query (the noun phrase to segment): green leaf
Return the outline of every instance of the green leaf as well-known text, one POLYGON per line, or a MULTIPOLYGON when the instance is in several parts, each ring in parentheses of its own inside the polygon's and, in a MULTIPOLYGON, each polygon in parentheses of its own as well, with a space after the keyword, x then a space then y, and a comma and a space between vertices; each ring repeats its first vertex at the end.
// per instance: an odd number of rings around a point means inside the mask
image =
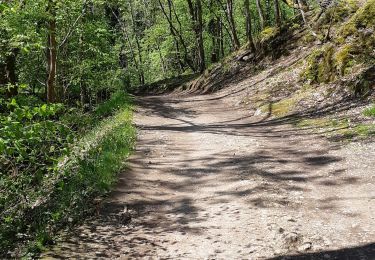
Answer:
POLYGON ((12 106, 17 107, 18 105, 16 99, 13 98, 11 102, 10 101, 10 106, 12 106))

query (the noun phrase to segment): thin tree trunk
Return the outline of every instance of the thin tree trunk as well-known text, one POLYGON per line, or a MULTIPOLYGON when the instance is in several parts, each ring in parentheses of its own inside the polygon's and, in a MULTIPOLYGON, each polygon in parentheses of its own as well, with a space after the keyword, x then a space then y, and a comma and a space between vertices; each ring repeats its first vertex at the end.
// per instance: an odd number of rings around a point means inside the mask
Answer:
POLYGON ((11 54, 7 55, 5 58, 5 63, 1 65, 0 63, 0 85, 4 85, 6 88, 6 96, 9 98, 16 96, 18 93, 17 79, 16 68, 16 60, 19 50, 17 49, 12 49, 11 54), (6 85, 11 84, 10 88, 6 85))
POLYGON ((219 4, 226 15, 225 16, 227 21, 230 28, 230 33, 229 33, 232 44, 232 49, 236 50, 239 49, 240 45, 239 40, 237 34, 236 28, 233 16, 233 4, 232 0, 226 0, 226 4, 223 3, 222 0, 216 0, 218 4, 219 4))
POLYGON ((56 102, 56 88, 55 83, 56 79, 57 57, 57 53, 56 30, 56 17, 55 19, 56 13, 55 4, 53 0, 49 0, 48 5, 48 11, 51 17, 48 23, 48 49, 47 51, 48 77, 46 85, 47 91, 47 102, 52 103, 56 102))
MULTIPOLYGON (((83 76, 84 72, 82 66, 80 68, 80 97, 81 105, 84 110, 87 109, 86 105, 88 104, 87 89, 87 87, 83 79, 83 76)), ((83 35, 83 28, 81 28, 79 39, 79 55, 80 61, 83 61, 84 59, 84 52, 83 47, 84 49, 83 42, 84 42, 83 35)), ((86 11, 86 7, 84 5, 82 8, 82 17, 84 17, 86 11)))
POLYGON ((239 39, 237 33, 235 22, 233 15, 233 1, 231 0, 227 0, 226 3, 227 3, 226 8, 227 15, 229 23, 232 36, 234 45, 234 49, 237 50, 240 48, 240 44, 239 39))
POLYGON ((123 35, 124 40, 128 42, 129 49, 136 69, 139 77, 139 81, 142 82, 140 68, 140 66, 136 57, 133 45, 131 41, 130 37, 125 24, 122 20, 121 17, 118 16, 112 8, 110 9, 118 22, 121 28, 123 35))
POLYGON ((212 43, 211 62, 214 63, 218 62, 220 55, 220 20, 213 18, 209 23, 209 25, 208 25, 211 36, 212 43))
POLYGON ((204 72, 206 68, 205 57, 204 43, 203 34, 203 22, 202 5, 201 0, 196 0, 197 10, 198 24, 197 26, 199 31, 198 34, 198 38, 199 54, 200 62, 199 66, 200 68, 200 72, 203 73, 204 72))
MULTIPOLYGON (((184 60, 189 67, 194 71, 196 71, 196 69, 193 63, 189 57, 187 47, 183 38, 181 34, 175 27, 173 24, 171 16, 172 14, 172 5, 171 0, 168 0, 169 16, 165 9, 164 5, 162 4, 161 0, 159 0, 159 5, 170 27, 170 30, 172 35, 175 39, 175 42, 178 42, 179 39, 184 49, 184 60)), ((178 49, 180 49, 176 47, 178 46, 175 47, 178 49)))
POLYGON ((274 0, 274 10, 275 22, 277 27, 281 27, 281 18, 280 13, 279 0, 274 0))
POLYGON ((187 0, 191 16, 193 27, 196 36, 198 55, 198 65, 200 73, 203 73, 206 67, 205 66, 205 54, 204 50, 203 33, 203 26, 202 11, 202 7, 201 0, 195 0, 195 3, 192 2, 192 0, 187 0))
POLYGON ((221 51, 222 57, 226 56, 225 55, 224 40, 223 24, 223 21, 220 21, 220 32, 219 43, 221 51))
POLYGON ((143 85, 145 84, 145 78, 143 68, 142 50, 140 45, 138 32, 136 28, 135 21, 133 4, 132 0, 129 0, 129 2, 131 13, 132 24, 133 32, 135 36, 136 43, 137 49, 138 58, 139 62, 139 76, 140 84, 143 85))
POLYGON ((164 58, 161 51, 159 43, 157 41, 156 45, 159 55, 161 61, 162 69, 164 77, 166 76, 166 66, 164 58))
MULTIPOLYGON (((204 0, 203 3, 204 4, 216 18, 217 19, 219 24, 218 23, 218 28, 220 27, 219 31, 223 31, 223 27, 230 38, 232 45, 233 43, 233 41, 231 33, 227 26, 222 22, 222 17, 217 14, 213 9, 213 1, 210 1, 210 5, 208 5, 204 0)), ((225 9, 225 8, 221 2, 221 0, 216 0, 217 4, 218 3, 226 14, 225 9)), ((226 15, 226 19, 228 19, 227 17, 226 15)), ((224 38, 224 34, 222 34, 223 36, 224 38)))
POLYGON ((244 7, 246 19, 246 30, 247 40, 250 48, 254 53, 255 51, 255 46, 252 34, 252 28, 251 15, 250 11, 249 0, 244 0, 244 7))
POLYGON ((262 31, 265 27, 265 21, 263 9, 261 5, 260 0, 256 0, 256 5, 259 17, 259 20, 261 29, 262 31))
POLYGON ((301 0, 297 0, 298 6, 300 10, 301 15, 303 19, 305 25, 308 25, 305 14, 304 9, 304 8, 303 4, 301 0))

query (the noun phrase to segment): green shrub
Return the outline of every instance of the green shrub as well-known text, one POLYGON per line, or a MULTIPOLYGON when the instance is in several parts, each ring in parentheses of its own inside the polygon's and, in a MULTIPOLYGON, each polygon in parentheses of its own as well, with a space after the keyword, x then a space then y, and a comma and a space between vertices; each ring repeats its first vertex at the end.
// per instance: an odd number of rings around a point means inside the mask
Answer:
POLYGON ((30 254, 38 253, 44 246, 49 243, 57 230, 65 225, 79 220, 90 208, 90 201, 97 196, 105 194, 116 181, 116 175, 123 166, 124 160, 132 150, 135 138, 135 131, 131 123, 132 117, 131 99, 126 93, 116 93, 111 100, 101 105, 91 114, 84 114, 75 109, 66 110, 62 104, 50 105, 43 104, 32 107, 19 105, 16 99, 1 102, 4 111, 0 116, 0 227, 0 256, 9 257, 6 252, 13 251, 17 247, 24 244, 28 245, 30 254), (82 118, 77 115, 84 115, 83 123, 78 123, 82 118), (69 120, 77 116, 75 120, 69 120))

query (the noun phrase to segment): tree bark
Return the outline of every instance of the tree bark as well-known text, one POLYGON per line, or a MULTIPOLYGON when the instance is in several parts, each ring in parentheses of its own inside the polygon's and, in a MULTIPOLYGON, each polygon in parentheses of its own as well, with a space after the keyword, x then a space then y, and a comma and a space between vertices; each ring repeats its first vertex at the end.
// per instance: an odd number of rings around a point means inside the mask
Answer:
POLYGON ((199 30, 198 35, 199 56, 200 60, 199 69, 200 67, 200 72, 203 73, 204 72, 206 68, 205 57, 204 43, 203 34, 203 22, 202 5, 201 0, 196 0, 197 7, 198 25, 199 30))
POLYGON ((135 20, 134 9, 132 0, 129 0, 129 2, 131 13, 132 26, 137 48, 137 51, 139 63, 139 80, 141 85, 144 85, 145 83, 145 78, 144 74, 143 65, 142 51, 139 39, 139 35, 137 30, 135 20))
POLYGON ((48 5, 48 12, 51 17, 48 22, 48 40, 47 44, 48 48, 47 53, 48 77, 46 85, 47 91, 47 102, 52 103, 56 102, 56 88, 55 83, 56 79, 57 57, 57 53, 56 30, 56 9, 54 0, 49 0, 48 5))
POLYGON ((231 0, 227 0, 226 3, 226 10, 229 23, 232 36, 233 39, 234 49, 237 50, 240 48, 240 44, 239 39, 237 33, 235 22, 233 14, 233 1, 231 0))
POLYGON ((279 0, 274 0, 274 12, 275 22, 277 27, 281 27, 281 18, 280 13, 279 0))
POLYGON ((209 32, 211 35, 212 43, 211 62, 214 63, 218 62, 219 61, 220 53, 220 39, 221 35, 220 30, 220 20, 216 18, 212 18, 208 25, 209 31, 209 32))
POLYGON ((196 69, 192 61, 189 57, 187 47, 183 38, 181 34, 182 33, 178 31, 173 24, 171 14, 172 16, 172 4, 171 0, 168 0, 169 16, 166 11, 164 6, 161 0, 158 0, 159 5, 169 25, 171 33, 175 40, 176 45, 176 49, 179 49, 178 45, 178 41, 180 41, 183 47, 184 53, 184 60, 189 67, 194 71, 196 71, 196 69))
MULTIPOLYGON (((82 66, 80 68, 80 99, 83 110, 85 110, 89 107, 85 106, 89 103, 88 98, 88 93, 86 84, 83 79, 84 72, 82 66)), ((83 42, 84 44, 83 32, 84 28, 81 28, 79 39, 79 55, 80 61, 83 61, 84 59, 84 49, 83 42)), ((83 23, 85 21, 84 17, 86 12, 86 7, 87 6, 83 5, 81 14, 83 18, 82 19, 83 23)))
POLYGON ((0 64, 0 86, 2 86, 6 87, 6 97, 10 98, 16 96, 18 93, 17 79, 16 68, 16 60, 18 53, 18 49, 12 49, 11 54, 7 55, 5 58, 5 62, 4 64, 0 64), (10 84, 12 86, 7 86, 10 84))
POLYGON ((255 46, 252 34, 252 25, 250 8, 249 4, 249 0, 244 0, 244 7, 246 19, 246 30, 247 40, 250 48, 254 53, 255 51, 255 46))
POLYGON ((265 19, 263 10, 262 6, 260 2, 260 0, 256 0, 256 5, 259 17, 259 20, 261 29, 262 31, 265 27, 265 19))
POLYGON ((192 0, 187 0, 192 21, 193 27, 194 33, 195 31, 197 45, 198 55, 198 63, 199 73, 203 73, 206 68, 205 63, 205 55, 203 37, 203 26, 202 9, 202 5, 201 0, 195 0, 194 4, 192 0))

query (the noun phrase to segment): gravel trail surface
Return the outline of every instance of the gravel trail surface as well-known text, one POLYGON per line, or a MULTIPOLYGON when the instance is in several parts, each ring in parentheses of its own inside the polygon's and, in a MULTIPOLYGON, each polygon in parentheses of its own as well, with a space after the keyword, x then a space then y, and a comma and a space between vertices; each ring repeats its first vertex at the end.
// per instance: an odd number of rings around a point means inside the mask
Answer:
POLYGON ((136 151, 130 159, 128 167, 121 175, 116 189, 104 204, 99 215, 91 218, 72 232, 63 236, 57 245, 42 257, 46 259, 58 258, 99 259, 277 259, 375 259, 375 144, 356 143, 345 145, 332 143, 303 129, 297 129, 291 126, 286 119, 271 119, 250 116, 249 112, 234 106, 219 94, 191 97, 164 96, 139 98, 135 120, 138 130, 138 142, 136 151))

